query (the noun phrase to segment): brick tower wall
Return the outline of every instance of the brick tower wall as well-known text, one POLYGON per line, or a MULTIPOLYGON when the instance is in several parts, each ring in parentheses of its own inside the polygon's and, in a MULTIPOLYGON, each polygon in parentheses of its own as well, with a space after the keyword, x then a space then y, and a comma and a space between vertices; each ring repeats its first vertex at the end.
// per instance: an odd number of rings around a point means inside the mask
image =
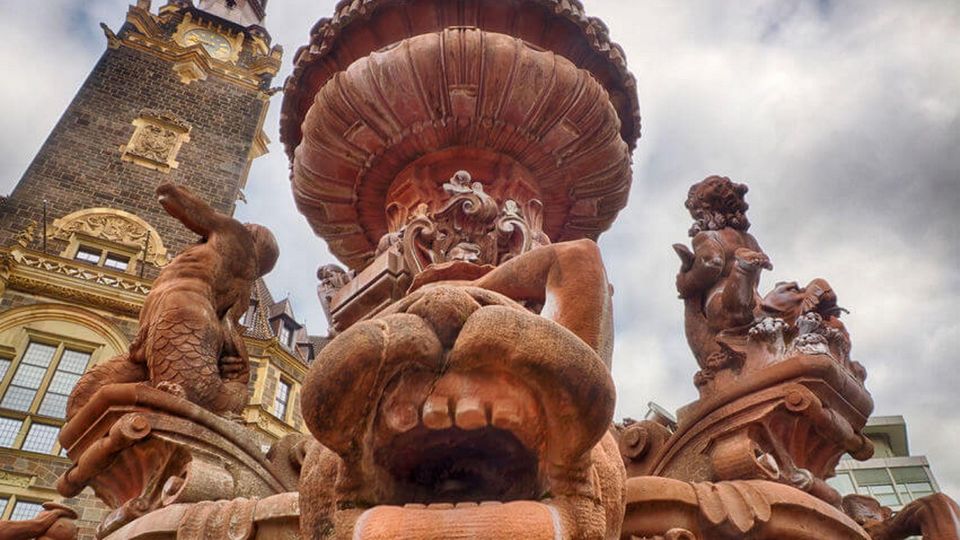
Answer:
POLYGON ((166 214, 156 201, 154 190, 159 183, 170 180, 187 186, 221 212, 232 214, 245 175, 250 149, 259 129, 260 117, 268 103, 255 92, 213 77, 183 85, 168 61, 128 47, 107 49, 54 128, 0 212, 0 245, 9 245, 12 237, 32 220, 42 221, 42 200, 48 200, 48 222, 77 210, 92 207, 111 207, 136 214, 156 228, 173 254, 196 240, 196 236, 166 214), (121 146, 128 143, 135 129, 132 123, 144 108, 171 112, 191 124, 190 141, 183 144, 176 158, 180 166, 167 172, 156 171, 121 159, 121 146))

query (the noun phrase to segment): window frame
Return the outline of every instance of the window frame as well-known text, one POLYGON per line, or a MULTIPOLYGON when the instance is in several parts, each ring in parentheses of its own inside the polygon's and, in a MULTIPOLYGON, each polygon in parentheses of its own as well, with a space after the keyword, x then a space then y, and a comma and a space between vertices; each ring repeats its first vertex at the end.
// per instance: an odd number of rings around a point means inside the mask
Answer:
POLYGON ((291 327, 286 321, 281 318, 279 324, 277 335, 278 342, 283 346, 287 348, 291 348, 291 344, 294 335, 294 331, 291 327), (283 336, 285 331, 286 333, 285 339, 283 336))
MULTIPOLYGON (((17 340, 18 346, 11 349, 17 352, 0 383, 0 402, 5 397, 31 343, 35 342, 40 344, 57 347, 26 412, 7 408, 0 408, 0 417, 22 422, 11 446, 1 448, 36 453, 30 450, 23 450, 22 446, 34 424, 42 424, 60 429, 66 423, 66 419, 39 413, 40 407, 48 393, 54 377, 58 372, 66 350, 73 350, 88 355, 87 363, 84 372, 93 364, 97 351, 104 345, 88 342, 80 339, 44 332, 25 326, 22 337, 17 340)), ((38 455, 60 456, 61 446, 58 439, 49 454, 38 454, 38 455)), ((0 352, 0 357, 7 359, 6 351, 4 347, 0 352)))
POLYGON ((102 265, 105 268, 116 271, 126 273, 132 261, 131 257, 108 250, 103 250, 102 265), (111 261, 123 264, 123 268, 108 264, 111 261))
POLYGON ((60 256, 77 263, 97 267, 107 271, 125 274, 135 274, 144 256, 144 246, 137 247, 119 243, 75 232, 71 235, 66 248, 61 252, 60 256), (79 260, 75 257, 83 249, 91 252, 99 251, 100 255, 97 262, 79 260), (116 258, 127 259, 127 268, 123 270, 110 266, 105 265, 107 258, 112 255, 116 258))
POLYGON ((20 502, 31 504, 42 505, 45 501, 35 498, 22 496, 15 494, 5 494, 0 496, 0 498, 6 498, 7 504, 2 513, 0 513, 0 519, 4 519, 4 520, 12 518, 14 510, 20 502))
POLYGON ((72 260, 83 263, 99 266, 101 258, 103 258, 104 250, 82 244, 80 244, 74 254, 72 260), (80 257, 81 253, 92 256, 89 258, 80 257), (96 260, 93 259, 95 255, 96 260))
POLYGON ((274 394, 273 413, 274 417, 286 423, 290 412, 290 402, 293 396, 294 386, 292 382, 283 376, 278 376, 277 388, 274 394), (279 398, 280 394, 280 387, 285 386, 287 390, 285 399, 282 402, 279 398), (278 414, 278 403, 283 403, 283 414, 278 414))

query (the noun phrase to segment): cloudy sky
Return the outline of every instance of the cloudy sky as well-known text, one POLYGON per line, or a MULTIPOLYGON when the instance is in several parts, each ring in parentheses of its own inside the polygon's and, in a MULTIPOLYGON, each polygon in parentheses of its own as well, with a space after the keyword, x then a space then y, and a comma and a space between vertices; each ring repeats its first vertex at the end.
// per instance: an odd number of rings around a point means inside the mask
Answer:
MULTIPOLYGON (((607 21, 614 39, 622 44, 638 80, 644 131, 634 158, 634 183, 628 207, 600 242, 616 293, 617 342, 614 373, 619 393, 618 415, 643 416, 651 399, 673 410, 696 397, 691 380, 695 367, 682 335, 682 307, 672 286, 678 262, 669 245, 685 240, 690 221, 682 205, 688 185, 710 174, 722 174, 750 185, 752 231, 775 264, 760 288, 765 291, 776 281, 828 278, 851 313, 844 318, 854 340, 853 356, 867 367, 877 414, 902 415, 907 419, 912 453, 928 455, 943 489, 960 496, 960 326, 955 307, 960 301, 960 73, 960 3, 953 1, 855 1, 743 0, 736 2, 584 0, 589 13, 607 21)), ((126 0, 0 2, 0 53, 7 76, 0 86, 4 130, 0 130, 0 194, 9 192, 106 45, 98 22, 119 28, 126 10, 126 0)), ((314 294, 314 269, 333 259, 294 209, 277 130, 280 96, 276 96, 266 128, 273 142, 270 154, 254 163, 239 218, 268 224, 279 236, 283 252, 280 264, 268 280, 276 296, 292 295, 297 313, 317 333, 327 326, 314 294)), ((332 12, 333 0, 273 0, 266 26, 287 51, 282 76, 287 74, 292 53, 305 42, 312 23, 332 12)))

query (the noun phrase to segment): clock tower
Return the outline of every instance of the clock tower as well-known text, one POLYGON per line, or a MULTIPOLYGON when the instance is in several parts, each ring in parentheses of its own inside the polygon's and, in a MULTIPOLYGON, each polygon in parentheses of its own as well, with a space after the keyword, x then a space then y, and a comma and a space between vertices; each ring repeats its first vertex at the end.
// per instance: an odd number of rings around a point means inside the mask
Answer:
POLYGON ((75 213, 93 208, 108 208, 134 215, 157 233, 151 253, 128 253, 138 263, 146 263, 149 276, 161 245, 171 256, 196 239, 155 204, 154 188, 167 179, 187 186, 222 212, 231 214, 244 186, 250 162, 267 151, 268 138, 261 130, 270 99, 272 81, 280 66, 282 48, 273 45, 264 25, 266 0, 173 0, 156 7, 148 0, 140 0, 130 7, 124 24, 115 30, 101 24, 106 38, 106 50, 0 210, 0 249, 36 222, 33 247, 72 258, 68 235, 63 229, 75 213), (41 237, 45 222, 46 238, 41 237))
MULTIPOLYGON (((264 27, 266 0, 172 0, 160 4, 137 0, 118 29, 102 25, 106 49, 9 196, 0 198, 0 521, 31 519, 46 501, 62 503, 77 511, 81 538, 93 538, 98 523, 109 510, 88 491, 65 499, 57 493, 55 480, 71 466, 58 442, 66 398, 84 369, 124 352, 135 335, 139 310, 161 266, 198 238, 161 210, 154 189, 167 180, 186 186, 222 213, 232 214, 243 189, 251 161, 267 151, 268 140, 262 128, 282 54, 264 27)), ((314 342, 286 304, 275 302, 260 281, 249 313, 244 316, 246 346, 252 361, 251 401, 243 418, 266 446, 289 432, 303 429, 297 401, 314 342)))

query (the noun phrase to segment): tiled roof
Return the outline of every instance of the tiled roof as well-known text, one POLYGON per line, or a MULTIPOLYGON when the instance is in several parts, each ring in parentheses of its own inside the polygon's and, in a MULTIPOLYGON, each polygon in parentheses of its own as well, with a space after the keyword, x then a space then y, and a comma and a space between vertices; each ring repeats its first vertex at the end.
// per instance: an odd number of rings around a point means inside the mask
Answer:
POLYGON ((282 315, 287 317, 298 326, 294 330, 293 346, 287 349, 305 363, 309 363, 330 339, 326 337, 309 335, 305 325, 297 321, 290 301, 287 297, 277 303, 262 279, 258 279, 252 288, 251 295, 251 305, 253 309, 243 321, 246 327, 245 335, 258 339, 269 339, 277 337, 276 330, 279 326, 270 322, 282 315))

